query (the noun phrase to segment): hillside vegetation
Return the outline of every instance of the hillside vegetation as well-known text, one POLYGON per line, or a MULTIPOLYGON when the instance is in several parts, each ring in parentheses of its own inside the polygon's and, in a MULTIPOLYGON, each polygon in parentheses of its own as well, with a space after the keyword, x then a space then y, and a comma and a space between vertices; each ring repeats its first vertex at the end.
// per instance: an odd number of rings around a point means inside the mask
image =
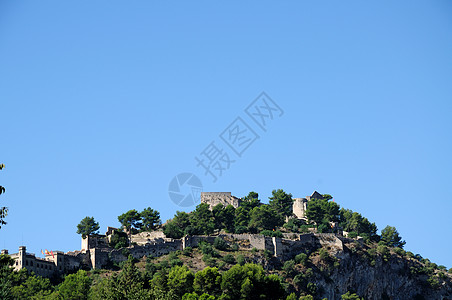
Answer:
MULTIPOLYGON (((186 300, 209 299, 452 299, 452 271, 403 249, 405 243, 395 228, 387 225, 378 235, 376 225, 358 213, 342 208, 329 195, 309 201, 305 220, 292 218, 292 196, 281 190, 274 190, 269 204, 262 204, 254 192, 243 198, 242 205, 236 209, 231 206, 224 207, 219 205, 210 210, 208 204, 201 204, 191 213, 179 212, 160 228, 168 237, 179 238, 185 235, 215 235, 222 232, 262 234, 280 237, 285 233, 330 232, 339 236, 343 244, 343 251, 328 247, 306 248, 287 259, 273 256, 272 252, 253 249, 247 251, 240 249, 237 244, 226 242, 218 236, 213 243, 202 242, 195 248, 188 247, 157 258, 149 257, 137 260, 130 256, 128 260, 111 266, 109 270, 79 270, 75 273, 49 279, 29 274, 25 269, 18 272, 12 270, 13 261, 6 255, 0 256, 0 299, 182 299, 186 300), (348 237, 342 236, 343 231, 348 232, 348 237)), ((137 211, 120 215, 122 222, 134 221, 123 225, 128 231, 157 230, 160 226, 159 213, 149 208, 146 216, 152 216, 152 221, 140 226, 140 215, 137 211)), ((99 228, 93 219, 84 219, 82 228, 99 228)), ((89 230, 80 230, 80 234, 89 234, 89 230)))

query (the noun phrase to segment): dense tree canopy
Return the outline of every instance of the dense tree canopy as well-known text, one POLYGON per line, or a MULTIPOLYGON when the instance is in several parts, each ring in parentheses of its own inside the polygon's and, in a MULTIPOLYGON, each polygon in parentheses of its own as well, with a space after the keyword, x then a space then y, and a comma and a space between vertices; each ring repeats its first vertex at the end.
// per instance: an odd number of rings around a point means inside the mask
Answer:
POLYGON ((131 210, 130 210, 125 213, 118 216, 118 220, 123 227, 124 228, 128 231, 130 232, 134 231, 135 232, 141 229, 142 224, 141 221, 141 216, 140 214, 137 210, 133 209, 131 210))
POLYGON ((269 197, 270 201, 269 200, 269 204, 275 212, 279 213, 282 217, 289 216, 291 216, 293 212, 292 210, 293 204, 292 194, 288 194, 281 189, 277 189, 279 190, 273 190, 272 193, 272 197, 269 197))
POLYGON ((173 219, 167 221, 167 224, 163 227, 163 231, 166 236, 171 238, 175 238, 175 239, 183 237, 185 234, 185 230, 190 224, 190 218, 189 214, 185 213, 186 212, 177 211, 176 214, 173 219))
POLYGON ((342 208, 340 211, 340 226, 346 231, 355 233, 362 236, 367 239, 374 240, 372 241, 377 241, 379 238, 377 234, 377 227, 375 223, 371 223, 368 219, 364 217, 360 214, 351 210, 342 208))
POLYGON ((284 222, 283 216, 275 211, 274 208, 268 205, 261 205, 261 206, 253 208, 250 215, 249 230, 254 233, 257 233, 264 230, 275 230, 278 226, 282 226, 284 222))
POLYGON ((339 221, 339 206, 337 203, 330 201, 331 197, 330 195, 325 195, 324 199, 313 199, 307 203, 306 217, 310 220, 315 222, 318 226, 323 223, 335 222, 339 221))
POLYGON ((148 207, 143 210, 140 214, 141 218, 141 230, 146 231, 151 231, 156 229, 161 223, 160 217, 160 213, 158 211, 148 207))

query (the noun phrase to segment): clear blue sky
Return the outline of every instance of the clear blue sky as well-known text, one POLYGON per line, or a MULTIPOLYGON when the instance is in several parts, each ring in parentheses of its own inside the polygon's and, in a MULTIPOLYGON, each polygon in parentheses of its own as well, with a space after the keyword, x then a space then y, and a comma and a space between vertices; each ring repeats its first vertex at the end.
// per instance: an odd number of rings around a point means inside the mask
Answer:
POLYGON ((94 216, 104 233, 107 226, 118 226, 117 216, 130 209, 142 209, 149 206, 160 211, 163 220, 170 218, 180 208, 169 199, 168 190, 169 181, 182 171, 198 174, 206 191, 229 191, 240 197, 254 189, 266 203, 273 189, 281 188, 299 198, 316 191, 332 194, 339 205, 359 212, 377 224, 380 230, 389 224, 396 227, 407 242, 405 248, 450 268, 452 191, 451 179, 452 159, 452 3, 448 1, 384 1, 363 2, 265 1, 241 2, 183 1, 177 2, 125 1, 0 1, 0 161, 7 165, 0 173, 0 183, 8 190, 0 198, 0 204, 10 207, 7 223, 0 231, 0 246, 15 253, 20 245, 26 245, 29 252, 39 253, 41 249, 69 251, 80 249, 80 239, 75 227, 84 216, 94 216), (235 161, 214 184, 196 165, 195 158, 213 141, 227 150, 218 135, 239 115, 260 137, 239 157, 230 152, 235 161), (282 116, 273 120, 264 133, 243 111, 263 90, 285 111, 282 116))

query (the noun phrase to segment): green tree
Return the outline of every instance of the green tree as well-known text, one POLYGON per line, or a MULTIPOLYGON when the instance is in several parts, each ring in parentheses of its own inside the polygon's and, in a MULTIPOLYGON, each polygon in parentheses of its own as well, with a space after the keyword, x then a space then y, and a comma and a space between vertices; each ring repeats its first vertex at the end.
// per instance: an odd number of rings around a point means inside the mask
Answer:
POLYGON ((194 278, 193 287, 195 292, 199 294, 206 293, 210 295, 218 296, 221 292, 221 282, 222 278, 217 268, 207 267, 202 270, 196 273, 194 278))
POLYGON ((234 227, 234 232, 239 234, 247 232, 249 223, 250 221, 250 211, 249 211, 245 208, 241 206, 240 206, 235 210, 234 227))
POLYGON ((146 231, 151 231, 156 229, 161 223, 160 217, 160 213, 158 211, 148 207, 143 210, 140 214, 141 218, 141 230, 146 231))
POLYGON ((234 266, 223 274, 221 284, 222 292, 221 299, 283 299, 285 292, 278 275, 271 275, 267 276, 261 266, 254 264, 246 264, 242 266, 238 265, 234 266))
POLYGON ((402 238, 399 234, 395 227, 394 227, 387 225, 381 232, 381 242, 390 247, 396 247, 403 248, 406 242, 402 240, 402 238))
POLYGON ((190 215, 190 226, 192 230, 191 232, 185 232, 188 234, 203 234, 208 235, 213 233, 215 226, 213 217, 212 212, 209 207, 209 204, 201 203, 196 208, 190 215))
POLYGON ((245 210, 250 211, 255 207, 257 207, 261 205, 261 201, 259 200, 258 193, 251 191, 249 194, 241 199, 242 200, 240 206, 244 208, 245 210))
MULTIPOLYGON (((4 220, 7 216, 8 212, 8 208, 6 207, 0 207, 0 227, 1 229, 2 225, 6 225, 7 224, 4 220)), ((0 196, 3 193, 5 193, 5 189, 4 187, 0 185, 0 196)), ((6 167, 5 166, 4 164, 0 164, 0 170, 1 170, 6 167)))
POLYGON ((314 221, 317 225, 317 226, 321 224, 324 218, 325 211, 323 209, 322 205, 320 201, 316 199, 315 199, 313 200, 312 200, 307 203, 306 216, 310 221, 314 221))
POLYGON ((267 205, 261 205, 261 206, 253 208, 250 215, 249 230, 254 233, 260 232, 264 230, 273 230, 277 227, 282 225, 284 221, 283 216, 275 211, 271 206, 267 205))
POLYGON ((223 215, 224 208, 223 204, 220 203, 213 207, 212 212, 212 213, 214 220, 214 227, 216 230, 220 230, 224 228, 224 213, 223 215))
POLYGON ((282 215, 283 217, 287 216, 291 216, 293 212, 292 210, 293 204, 292 194, 288 194, 283 191, 282 189, 277 189, 279 190, 273 190, 272 193, 272 197, 269 197, 270 201, 269 200, 269 205, 278 213, 282 215))
POLYGON ((212 208, 212 214, 213 216, 215 229, 219 230, 224 229, 228 232, 234 232, 234 226, 235 208, 231 205, 229 203, 229 205, 225 207, 221 204, 219 204, 212 208))
POLYGON ((77 234, 81 234, 83 239, 84 238, 92 233, 97 234, 99 229, 100 229, 99 223, 95 221, 94 217, 90 217, 86 216, 86 217, 82 219, 80 223, 77 226, 77 234))
POLYGON ((318 226, 322 224, 326 224, 326 227, 329 228, 329 222, 335 222, 339 221, 340 212, 340 208, 338 204, 328 200, 332 197, 326 193, 324 199, 314 199, 308 202, 307 207, 306 213, 306 217, 310 220, 315 222, 318 226))
POLYGON ((0 299, 4 299, 6 300, 13 299, 12 288, 14 283, 13 276, 13 270, 12 266, 14 265, 15 261, 9 255, 1 254, 0 257, 0 299))
POLYGON ((129 244, 129 240, 126 233, 122 232, 115 231, 112 235, 109 243, 111 248, 119 249, 125 247, 127 247, 129 244))
POLYGON ((65 279, 58 288, 58 292, 62 299, 86 299, 92 282, 92 279, 88 276, 87 272, 83 270, 79 270, 77 273, 68 275, 65 278, 65 279))
POLYGON ((19 285, 13 286, 11 291, 14 299, 30 299, 36 295, 39 294, 43 296, 47 296, 51 294, 52 290, 52 286, 49 279, 38 276, 32 274, 27 277, 25 281, 19 285))
POLYGON ((165 226, 163 227, 163 231, 166 236, 170 238, 178 239, 184 236, 185 232, 185 229, 190 225, 189 214, 185 213, 186 212, 177 211, 173 219, 169 220, 165 226))
POLYGON ((193 284, 195 276, 192 271, 185 266, 174 266, 170 271, 168 275, 167 284, 170 290, 172 290, 177 296, 182 297, 186 293, 191 293, 193 290, 193 284))
POLYGON ((106 291, 108 295, 107 299, 146 299, 150 298, 148 290, 144 289, 144 282, 143 277, 138 269, 135 265, 133 257, 129 256, 122 269, 119 275, 112 276, 106 291))
POLYGON ((135 209, 131 209, 133 210, 130 210, 125 213, 118 216, 118 220, 123 227, 124 228, 130 233, 132 233, 132 231, 136 231, 135 232, 141 228, 141 218, 140 213, 138 213, 135 209))
POLYGON ((379 237, 377 234, 377 227, 375 223, 371 223, 368 219, 364 217, 360 214, 351 210, 341 208, 339 214, 340 226, 345 230, 349 232, 355 232, 359 235, 363 236, 367 236, 374 241, 378 241, 379 237))

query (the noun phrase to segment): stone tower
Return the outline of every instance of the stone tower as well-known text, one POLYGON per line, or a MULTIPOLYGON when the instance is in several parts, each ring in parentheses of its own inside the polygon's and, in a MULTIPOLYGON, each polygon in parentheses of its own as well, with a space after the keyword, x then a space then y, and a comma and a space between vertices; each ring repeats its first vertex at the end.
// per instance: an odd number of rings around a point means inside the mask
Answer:
POLYGON ((308 200, 305 198, 294 198, 293 201, 293 214, 297 217, 295 218, 301 219, 305 218, 305 213, 307 208, 307 204, 308 200))
POLYGON ((311 196, 306 196, 306 198, 294 198, 293 207, 293 214, 299 219, 304 219, 307 208, 307 205, 308 201, 315 199, 323 199, 322 195, 316 191, 314 191, 311 196))

